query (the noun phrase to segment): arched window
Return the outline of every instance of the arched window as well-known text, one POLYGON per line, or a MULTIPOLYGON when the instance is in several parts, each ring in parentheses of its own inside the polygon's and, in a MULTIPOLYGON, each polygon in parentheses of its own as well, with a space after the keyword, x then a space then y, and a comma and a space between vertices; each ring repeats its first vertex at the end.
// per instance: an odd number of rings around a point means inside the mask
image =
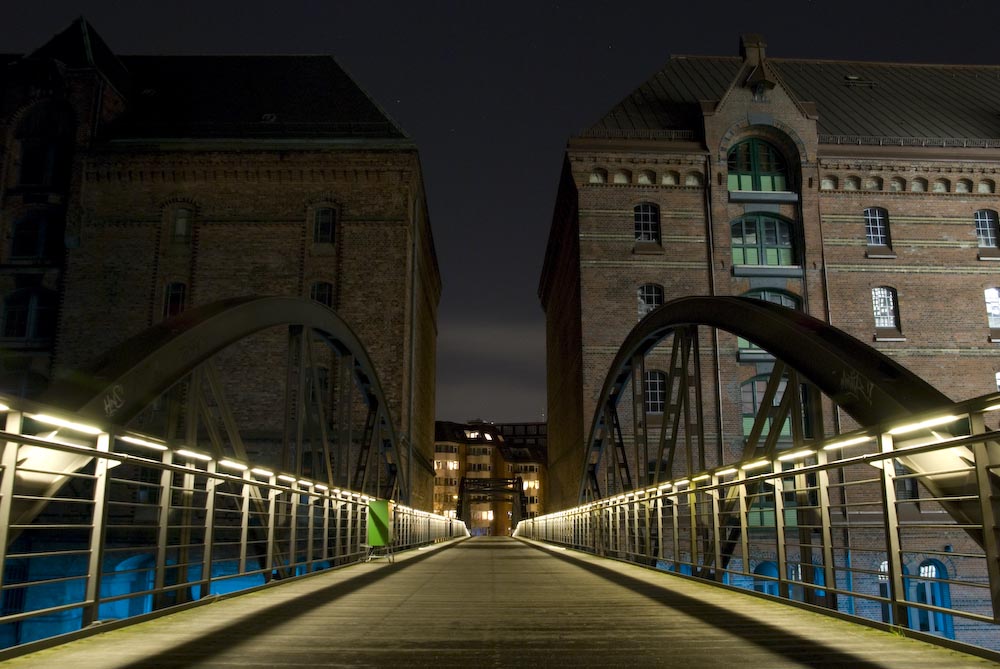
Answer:
POLYGON ((928 183, 926 179, 917 177, 913 179, 910 184, 910 192, 926 192, 927 190, 928 183))
POLYGON ((997 249, 1000 238, 1000 234, 998 234, 998 215, 996 211, 988 209, 982 209, 975 212, 974 217, 977 240, 980 249, 997 249))
MULTIPOLYGON (((938 560, 925 560, 919 567, 919 578, 912 579, 914 592, 911 601, 936 607, 951 608, 950 592, 947 569, 938 560)), ((911 628, 949 638, 954 638, 953 620, 951 614, 914 607, 911 611, 911 628)))
POLYGON ((322 207, 315 210, 314 215, 314 242, 318 243, 333 244, 335 241, 337 216, 336 215, 336 210, 330 207, 322 207))
POLYGON ((790 222, 768 214, 748 214, 734 221, 731 225, 732 249, 732 263, 738 265, 754 265, 787 266, 796 264, 796 258, 790 222))
POLYGON ((644 372, 644 400, 646 413, 663 413, 665 407, 666 397, 666 373, 656 370, 652 370, 644 372))
POLYGON ((855 191, 860 190, 861 186, 861 182, 859 177, 854 176, 850 176, 845 178, 843 185, 843 189, 846 191, 855 191))
POLYGON ((21 120, 15 132, 15 137, 18 141, 20 150, 19 163, 19 185, 23 187, 63 187, 69 174, 69 160, 75 128, 75 116, 68 106, 51 101, 47 101, 38 104, 21 120))
MULTIPOLYGON (((744 437, 750 435, 758 413, 761 409, 769 378, 767 375, 758 375, 746 381, 741 384, 741 401, 742 433, 744 437)), ((785 379, 781 379, 773 398, 771 406, 776 407, 780 405, 787 383, 785 379)), ((780 429, 779 438, 787 438, 791 436, 791 429, 790 420, 786 418, 780 429)), ((765 424, 766 428, 762 434, 762 439, 767 436, 772 428, 772 419, 768 417, 765 424)))
POLYGON ((627 184, 631 183, 632 177, 631 172, 627 170, 619 170, 614 174, 613 179, 613 184, 627 184))
POLYGON ((972 193, 972 182, 967 179, 959 179, 955 184, 955 193, 972 193))
POLYGON ((603 169, 599 168, 595 168, 591 173, 589 177, 589 183, 593 183, 602 184, 607 183, 607 171, 603 169))
POLYGON ((328 282, 314 282, 310 288, 310 299, 314 300, 327 307, 332 308, 333 304, 333 285, 328 282))
POLYGON ((3 322, 3 337, 31 340, 44 340, 51 339, 55 333, 56 319, 56 293, 41 287, 18 289, 4 299, 3 322))
POLYGON ((699 187, 703 185, 703 179, 701 174, 696 172, 690 172, 685 175, 684 180, 684 186, 690 186, 699 187))
POLYGON ((661 185, 676 186, 680 184, 680 175, 675 171, 667 171, 662 174, 661 179, 661 185))
POLYGON ((193 217, 193 212, 190 208, 184 207, 178 207, 172 211, 171 218, 171 231, 172 239, 177 242, 189 242, 191 234, 191 221, 193 217))
POLYGON ((655 173, 649 170, 644 170, 639 172, 638 177, 638 185, 654 185, 656 182, 656 177, 655 173))
POLYGON ((992 180, 984 179, 979 182, 977 186, 977 192, 981 194, 989 194, 994 193, 995 188, 995 184, 992 180))
POLYGON ((788 174, 785 159, 777 148, 763 140, 754 137, 743 141, 731 148, 728 154, 728 191, 788 191, 788 174))
POLYGON ((163 318, 166 319, 181 313, 186 308, 186 285, 181 282, 172 282, 166 286, 164 293, 164 299, 163 318))
MULTIPOLYGON (((779 305, 791 309, 798 310, 802 307, 800 298, 790 293, 776 289, 754 289, 743 294, 742 297, 747 297, 779 305)), ((757 345, 742 337, 737 338, 739 357, 746 357, 752 354, 758 359, 763 355, 767 355, 757 345)))
POLYGON ((985 288, 984 293, 988 323, 991 337, 996 338, 1000 337, 1000 291, 995 287, 985 288))
POLYGON ((893 177, 890 181, 889 186, 889 190, 893 192, 902 192, 906 190, 906 182, 904 178, 898 177, 893 177))
POLYGON ((820 184, 820 190, 836 190, 838 183, 837 177, 829 175, 822 177, 820 184))
POLYGON ((950 182, 946 179, 936 179, 933 185, 933 193, 946 193, 950 191, 950 182))
POLYGON ((889 230, 889 217, 886 209, 877 207, 863 209, 867 243, 868 247, 873 247, 887 249, 891 246, 891 242, 889 230))
POLYGON ((754 579, 754 590, 758 592, 775 596, 779 595, 778 569, 776 563, 772 561, 763 561, 754 570, 754 574, 759 577, 754 579))
POLYGON ((877 337, 882 336, 897 336, 901 333, 898 311, 898 304, 896 291, 893 287, 879 286, 871 289, 873 308, 873 313, 877 337))
POLYGON ((660 232, 660 211, 657 205, 649 203, 643 203, 634 207, 634 225, 635 241, 640 242, 647 242, 660 243, 661 239, 660 232))
POLYGON ((638 305, 638 315, 640 319, 664 303, 664 292, 662 286, 655 284, 646 284, 639 287, 637 291, 638 305))
POLYGON ((872 191, 881 191, 883 187, 883 182, 882 178, 874 176, 866 177, 864 186, 865 190, 872 191))

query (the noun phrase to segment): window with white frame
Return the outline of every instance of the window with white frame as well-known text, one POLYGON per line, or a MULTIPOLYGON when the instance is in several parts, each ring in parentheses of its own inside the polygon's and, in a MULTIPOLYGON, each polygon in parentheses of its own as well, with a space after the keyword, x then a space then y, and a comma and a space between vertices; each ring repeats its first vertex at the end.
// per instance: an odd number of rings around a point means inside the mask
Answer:
POLYGON ((633 210, 634 216, 634 227, 635 241, 640 242, 645 242, 660 243, 661 239, 660 234, 660 211, 657 205, 650 203, 643 203, 635 206, 633 210))
POLYGON ((984 290, 988 322, 992 337, 1000 336, 1000 290, 994 287, 991 287, 984 290))
POLYGON ((332 283, 320 281, 312 284, 310 288, 310 299, 320 303, 327 307, 332 308, 333 304, 333 287, 332 283))
POLYGON ((644 395, 645 409, 646 413, 663 413, 665 407, 666 393, 666 375, 663 371, 651 370, 644 373, 644 395))
POLYGON ((974 215, 976 233, 979 249, 994 249, 998 247, 998 216, 996 211, 987 209, 977 210, 974 215))
POLYGON ((887 211, 883 208, 877 207, 865 208, 863 212, 864 216, 867 244, 870 247, 881 247, 886 248, 891 247, 889 229, 889 217, 887 211))
POLYGON ((655 284, 646 284, 639 287, 637 291, 638 305, 638 316, 640 319, 644 317, 649 313, 663 304, 664 298, 664 292, 662 286, 655 284))

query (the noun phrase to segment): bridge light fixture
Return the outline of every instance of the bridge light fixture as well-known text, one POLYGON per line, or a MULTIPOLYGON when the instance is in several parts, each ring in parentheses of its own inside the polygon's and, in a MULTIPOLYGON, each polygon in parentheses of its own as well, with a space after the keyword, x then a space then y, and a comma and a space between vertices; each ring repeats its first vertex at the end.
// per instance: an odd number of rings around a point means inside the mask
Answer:
POLYGON ((301 485, 307 487, 312 487, 312 482, 307 480, 306 480, 301 479, 296 482, 301 485))
POLYGON ((248 466, 238 462, 227 459, 223 459, 218 462, 220 466, 239 471, 246 471, 248 468, 248 466))
POLYGON ((84 424, 66 420, 53 416, 45 414, 25 414, 29 417, 41 423, 69 429, 87 434, 96 435, 101 434, 103 431, 99 428, 84 424))
POLYGON ((740 468, 745 471, 753 470, 762 468, 771 465, 771 461, 767 460, 760 460, 758 461, 750 462, 743 465, 740 468))
POLYGON ((735 474, 738 472, 738 469, 734 467, 729 467, 715 472, 717 476, 727 476, 735 474))
MULTIPOLYGON (((981 410, 984 412, 990 412, 1000 410, 1000 404, 996 404, 985 407, 981 410)), ((0 411, 3 411, 7 409, 0 408, 0 411)), ((0 405, 1 408, 6 405, 0 405)))
POLYGON ((837 441, 823 446, 823 450, 832 450, 857 445, 871 441, 875 438, 869 435, 865 435, 845 440, 837 441))
POLYGON ((277 478, 282 481, 289 483, 293 483, 296 482, 296 478, 285 474, 280 474, 277 478))
POLYGON ((321 484, 317 483, 315 486, 316 489, 322 491, 326 491, 328 490, 328 486, 321 484))
POLYGON ((261 476, 270 477, 274 476, 274 472, 261 468, 256 468, 251 469, 252 474, 253 473, 261 476))
POLYGON ((6 412, 10 410, 10 408, 8 405, 0 403, 0 412, 6 412))
POLYGON ((342 494, 342 490, 337 488, 336 488, 332 491, 334 495, 340 495, 342 494))
POLYGON ((657 488, 650 488, 645 490, 646 495, 652 495, 657 493, 657 488))
POLYGON ((150 441, 146 439, 125 435, 122 435, 117 438, 122 441, 156 450, 163 451, 167 451, 167 446, 163 444, 150 441))
POLYGON ((186 449, 180 449, 176 451, 178 455, 189 458, 207 462, 212 460, 211 456, 186 449))
POLYGON ((685 486, 689 484, 691 480, 687 479, 681 479, 683 480, 675 481, 673 485, 675 489, 679 487, 680 486, 685 486))
POLYGON ((710 479, 710 475, 706 473, 707 474, 702 474, 692 478, 691 481, 694 482, 698 482, 710 479))
POLYGON ((778 460, 783 462, 801 459, 815 454, 816 451, 809 449, 801 449, 803 450, 794 451, 783 454, 778 457, 778 460))
POLYGON ((672 484, 668 483, 664 483, 658 487, 658 491, 661 492, 668 490, 672 487, 672 484))
POLYGON ((963 416, 951 415, 941 416, 914 423, 901 426, 889 430, 887 434, 894 435, 905 434, 928 428, 946 424, 959 420, 963 416))

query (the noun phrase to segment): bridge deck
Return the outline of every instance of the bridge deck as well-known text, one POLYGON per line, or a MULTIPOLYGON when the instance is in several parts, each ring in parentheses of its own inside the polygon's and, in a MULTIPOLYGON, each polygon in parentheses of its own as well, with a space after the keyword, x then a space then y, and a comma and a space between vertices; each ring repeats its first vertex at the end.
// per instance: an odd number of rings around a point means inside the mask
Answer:
POLYGON ((9 669, 36 667, 90 668, 382 666, 595 666, 760 667, 940 668, 997 667, 993 662, 788 606, 630 565, 535 546, 506 538, 476 538, 442 549, 410 552, 392 565, 380 561, 316 575, 79 640, 8 661, 9 669))

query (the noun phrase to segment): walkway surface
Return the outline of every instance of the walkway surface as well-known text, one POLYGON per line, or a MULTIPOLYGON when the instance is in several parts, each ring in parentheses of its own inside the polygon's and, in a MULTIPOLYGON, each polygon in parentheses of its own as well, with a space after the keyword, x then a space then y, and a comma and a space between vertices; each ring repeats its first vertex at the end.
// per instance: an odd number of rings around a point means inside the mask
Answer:
POLYGON ((1000 666, 992 662, 807 611, 639 567, 501 538, 477 538, 433 550, 413 551, 391 564, 381 561, 323 573, 97 635, 8 661, 4 668, 87 669, 93 668, 150 669, 165 667, 653 667, 774 669, 784 667, 943 669, 1000 666))

